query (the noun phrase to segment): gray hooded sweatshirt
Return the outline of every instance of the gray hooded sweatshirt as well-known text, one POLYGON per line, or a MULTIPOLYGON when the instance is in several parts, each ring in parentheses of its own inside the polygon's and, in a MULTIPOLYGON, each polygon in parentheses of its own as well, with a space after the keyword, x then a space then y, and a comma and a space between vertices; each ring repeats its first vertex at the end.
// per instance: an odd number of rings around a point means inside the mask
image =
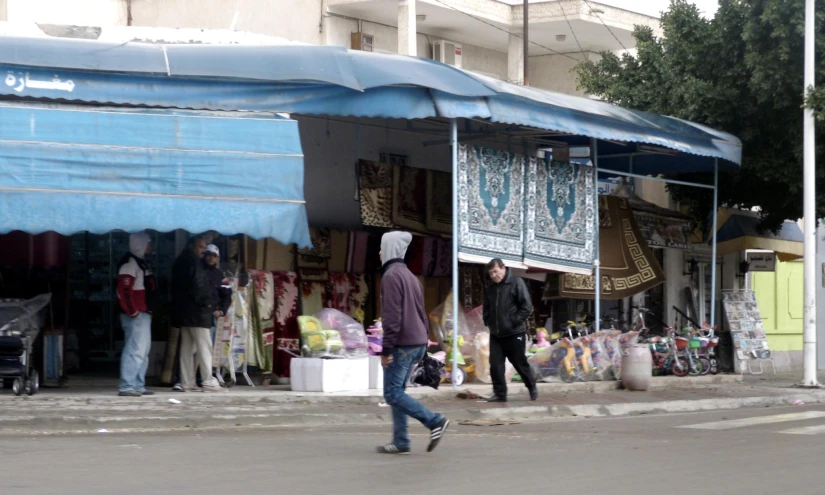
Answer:
POLYGON ((381 282, 381 312, 383 331, 383 355, 390 356, 395 347, 404 346, 419 346, 426 345, 428 341, 428 321, 424 306, 423 290, 421 284, 415 275, 408 269, 403 259, 412 240, 412 235, 407 232, 389 232, 382 237, 381 246, 381 256, 383 264, 383 276, 381 282))

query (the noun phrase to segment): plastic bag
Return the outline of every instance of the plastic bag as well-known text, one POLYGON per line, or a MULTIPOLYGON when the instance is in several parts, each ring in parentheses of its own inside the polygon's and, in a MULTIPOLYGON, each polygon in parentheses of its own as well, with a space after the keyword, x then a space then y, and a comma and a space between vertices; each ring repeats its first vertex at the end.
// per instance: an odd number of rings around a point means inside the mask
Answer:
POLYGON ((345 357, 344 344, 340 336, 340 332, 324 328, 324 324, 317 318, 312 316, 299 316, 298 319, 299 328, 301 333, 302 349, 302 354, 306 357, 345 357))
POLYGON ((583 379, 580 361, 576 355, 576 350, 571 340, 567 338, 563 338, 550 347, 542 349, 528 359, 535 376, 539 380, 547 382, 563 381, 568 383, 583 379))
POLYGON ((590 346, 591 336, 587 335, 578 338, 573 341, 573 346, 575 350, 577 359, 581 369, 581 377, 585 380, 593 380, 598 379, 596 375, 597 371, 592 358, 592 352, 590 346))
POLYGON ((489 360, 490 354, 490 335, 486 332, 476 333, 472 343, 474 349, 472 354, 475 365, 475 379, 483 383, 491 383, 490 368, 489 360))
POLYGON ((315 316, 321 324, 324 330, 332 330, 337 331, 338 335, 332 337, 338 339, 342 344, 345 354, 350 357, 365 356, 368 354, 368 340, 363 325, 353 318, 342 312, 331 308, 320 310, 315 316))
POLYGON ((425 355, 415 372, 413 379, 414 384, 427 386, 438 389, 441 382, 445 366, 444 362, 437 359, 429 355, 425 355))
POLYGON ((613 379, 613 363, 604 345, 604 341, 606 337, 607 332, 601 331, 590 336, 589 341, 591 356, 595 370, 594 378, 598 380, 608 380, 613 379))
POLYGON ((368 345, 368 351, 370 356, 380 355, 383 347, 383 335, 382 320, 376 320, 373 325, 366 329, 368 345))

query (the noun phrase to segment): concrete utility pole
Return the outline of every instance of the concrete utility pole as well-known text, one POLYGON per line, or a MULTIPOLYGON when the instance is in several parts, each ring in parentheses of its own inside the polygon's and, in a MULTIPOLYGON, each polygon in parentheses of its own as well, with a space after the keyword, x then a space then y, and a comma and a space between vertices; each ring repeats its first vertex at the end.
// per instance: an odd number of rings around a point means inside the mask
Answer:
MULTIPOLYGON (((816 311, 816 225, 815 120, 813 109, 804 108, 804 129, 803 154, 804 158, 803 173, 804 192, 803 198, 804 246, 804 283, 803 318, 804 322, 803 345, 803 354, 804 372, 802 386, 813 387, 818 386, 817 374, 816 311)), ((815 0, 806 0, 805 19, 805 49, 804 90, 806 94, 815 85, 815 0)))
POLYGON ((529 19, 529 9, 528 0, 524 0, 523 5, 523 85, 529 86, 528 75, 529 38, 529 31, 528 27, 529 19))

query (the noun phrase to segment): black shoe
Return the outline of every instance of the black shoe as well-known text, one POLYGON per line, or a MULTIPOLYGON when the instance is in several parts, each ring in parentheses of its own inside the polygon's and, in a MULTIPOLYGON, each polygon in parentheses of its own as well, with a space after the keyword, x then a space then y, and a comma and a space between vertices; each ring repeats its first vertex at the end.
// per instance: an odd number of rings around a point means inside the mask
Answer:
POLYGON ((491 403, 506 403, 507 399, 503 397, 495 396, 492 397, 486 400, 486 402, 491 403))
POLYGON ((155 392, 148 390, 146 390, 142 392, 143 397, 144 396, 151 396, 155 395, 155 392))
POLYGON ((529 390, 530 398, 531 401, 536 401, 538 398, 538 391, 537 386, 535 386, 529 390))
POLYGON ((446 432, 451 422, 445 417, 438 425, 431 430, 431 440, 427 448, 427 452, 432 452, 436 448, 446 432))
POLYGON ((128 391, 121 391, 117 394, 121 397, 140 397, 142 396, 141 392, 139 392, 134 390, 130 390, 128 391))
POLYGON ((400 448, 395 446, 395 445, 391 443, 386 445, 377 447, 376 452, 383 454, 390 454, 405 455, 410 454, 410 448, 400 448))

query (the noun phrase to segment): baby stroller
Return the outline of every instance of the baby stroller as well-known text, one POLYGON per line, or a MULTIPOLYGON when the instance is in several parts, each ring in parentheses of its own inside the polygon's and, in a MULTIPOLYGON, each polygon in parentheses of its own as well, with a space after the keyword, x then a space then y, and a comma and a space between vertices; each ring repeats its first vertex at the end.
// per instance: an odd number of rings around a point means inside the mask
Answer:
POLYGON ((51 294, 42 294, 29 300, 17 299, 0 299, 0 377, 5 385, 12 379, 11 387, 14 394, 18 396, 25 392, 28 395, 34 395, 39 389, 39 378, 37 370, 30 368, 34 342, 40 333, 43 310, 50 303, 51 294))

